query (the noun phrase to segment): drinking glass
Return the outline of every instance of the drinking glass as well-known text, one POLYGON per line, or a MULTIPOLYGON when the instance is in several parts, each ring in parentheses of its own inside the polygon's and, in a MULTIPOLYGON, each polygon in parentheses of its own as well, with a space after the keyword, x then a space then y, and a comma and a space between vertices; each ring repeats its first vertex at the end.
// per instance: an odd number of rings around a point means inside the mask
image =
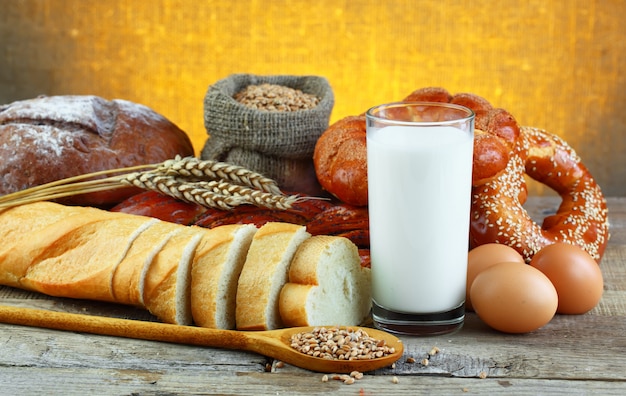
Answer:
POLYGON ((465 315, 464 306, 466 283, 473 152, 474 112, 466 107, 446 103, 400 102, 380 105, 369 109, 366 114, 367 153, 373 316, 375 327, 399 334, 430 335, 454 332, 462 327, 465 315))

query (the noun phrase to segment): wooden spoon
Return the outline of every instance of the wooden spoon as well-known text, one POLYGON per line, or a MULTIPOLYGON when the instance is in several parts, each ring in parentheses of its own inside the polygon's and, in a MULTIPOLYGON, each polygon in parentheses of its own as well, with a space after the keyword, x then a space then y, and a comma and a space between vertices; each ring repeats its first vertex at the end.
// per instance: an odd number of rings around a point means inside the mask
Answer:
POLYGON ((395 348, 395 352, 381 358, 357 360, 332 360, 319 358, 307 355, 291 347, 290 339, 293 334, 312 331, 315 327, 298 327, 267 331, 245 331, 223 330, 114 318, 8 306, 0 306, 0 322, 4 323, 62 330, 140 339, 250 351, 282 361, 298 367, 318 372, 335 373, 349 373, 353 371, 365 372, 389 366, 403 355, 403 344, 397 337, 379 330, 368 328, 364 329, 370 337, 385 341, 387 346, 395 348))

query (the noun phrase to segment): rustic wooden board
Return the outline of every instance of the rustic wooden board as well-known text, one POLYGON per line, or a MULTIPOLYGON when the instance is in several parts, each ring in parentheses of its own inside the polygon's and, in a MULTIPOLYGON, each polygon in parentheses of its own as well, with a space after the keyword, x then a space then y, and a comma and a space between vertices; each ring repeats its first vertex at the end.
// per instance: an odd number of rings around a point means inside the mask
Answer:
POLYGON ((409 395, 430 394, 453 395, 491 395, 496 394, 519 395, 588 395, 592 394, 622 396, 626 391, 626 385, 622 382, 587 380, 570 381, 541 378, 537 379, 516 378, 510 379, 497 379, 455 378, 432 376, 396 376, 398 383, 392 382, 392 376, 380 376, 368 375, 349 386, 339 381, 321 382, 322 375, 315 373, 295 374, 289 373, 227 372, 214 372, 208 369, 204 373, 182 370, 147 371, 128 369, 101 369, 63 370, 52 368, 32 368, 11 367, 2 371, 1 383, 11 384, 2 388, 16 395, 49 394, 61 394, 69 396, 90 394, 107 395, 191 395, 195 394, 244 395, 322 395, 335 394, 360 395, 409 395))

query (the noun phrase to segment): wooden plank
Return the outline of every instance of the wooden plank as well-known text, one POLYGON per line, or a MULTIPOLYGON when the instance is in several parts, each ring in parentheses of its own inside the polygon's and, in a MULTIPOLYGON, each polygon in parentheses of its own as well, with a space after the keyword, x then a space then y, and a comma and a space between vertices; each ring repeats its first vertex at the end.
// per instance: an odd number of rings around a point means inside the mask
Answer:
POLYGON ((148 372, 131 369, 104 369, 90 368, 78 370, 67 370, 47 368, 10 367, 2 370, 0 385, 5 394, 62 394, 67 396, 91 394, 105 395, 136 394, 217 394, 240 395, 326 395, 330 392, 344 394, 365 395, 450 394, 487 395, 494 394, 527 395, 549 394, 554 395, 586 395, 590 394, 623 395, 626 391, 625 382, 585 380, 571 382, 562 380, 513 378, 504 380, 500 379, 454 378, 431 376, 396 376, 398 383, 393 383, 393 376, 367 375, 350 386, 334 379, 322 383, 322 375, 317 373, 297 375, 290 373, 260 373, 254 372, 234 373, 215 372, 208 370, 201 374, 195 371, 175 370, 156 370, 148 372))
POLYGON ((59 331, 54 331, 22 326, 0 325, 0 345, 2 345, 2 365, 21 367, 53 367, 59 369, 81 370, 91 368, 129 369, 150 371, 157 370, 170 370, 203 371, 209 369, 213 371, 230 371, 235 370, 239 372, 256 371, 261 372, 266 370, 267 358, 253 353, 235 352, 217 348, 206 348, 141 340, 59 331))
POLYGON ((464 377, 476 377, 485 372, 489 377, 508 378, 522 377, 531 378, 587 379, 622 379, 624 375, 623 371, 614 368, 626 366, 626 321, 608 317, 599 317, 590 315, 578 316, 557 316, 547 325, 535 332, 522 335, 509 335, 490 330, 473 314, 469 314, 464 328, 454 336, 444 337, 434 337, 428 340, 404 340, 407 348, 406 356, 413 356, 418 364, 401 362, 397 364, 397 370, 403 374, 419 374, 423 373, 464 377), (442 351, 430 359, 427 367, 419 363, 434 345, 442 351))

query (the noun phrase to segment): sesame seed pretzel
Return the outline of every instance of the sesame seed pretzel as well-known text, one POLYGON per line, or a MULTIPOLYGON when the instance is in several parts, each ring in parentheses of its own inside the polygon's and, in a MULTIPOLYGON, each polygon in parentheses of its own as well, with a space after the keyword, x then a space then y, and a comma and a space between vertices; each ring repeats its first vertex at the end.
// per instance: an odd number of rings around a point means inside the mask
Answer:
POLYGON ((505 169, 494 177, 481 180, 474 184, 472 200, 470 242, 472 246, 493 242, 503 243, 516 249, 528 262, 541 248, 556 242, 567 242, 585 249, 599 264, 609 238, 608 212, 605 199, 600 188, 573 149, 562 139, 557 136, 540 129, 528 127, 522 127, 519 141, 512 156, 505 169), (559 194, 562 201, 555 214, 545 218, 541 226, 534 222, 523 207, 527 195, 526 191, 525 174, 549 187, 559 194))
POLYGON ((451 95, 443 88, 424 88, 413 92, 404 101, 448 102, 468 107, 475 112, 475 126, 470 235, 470 248, 489 243, 500 243, 513 247, 528 261, 542 248, 558 241, 574 244, 585 250, 599 263, 609 238, 608 212, 605 199, 600 189, 573 149, 561 138, 540 129, 528 127, 519 127, 514 117, 504 110, 494 108, 484 99, 474 94, 464 93, 451 95), (559 194, 562 201, 555 214, 545 218, 541 226, 533 221, 523 206, 527 198, 526 175, 549 187, 559 194))

